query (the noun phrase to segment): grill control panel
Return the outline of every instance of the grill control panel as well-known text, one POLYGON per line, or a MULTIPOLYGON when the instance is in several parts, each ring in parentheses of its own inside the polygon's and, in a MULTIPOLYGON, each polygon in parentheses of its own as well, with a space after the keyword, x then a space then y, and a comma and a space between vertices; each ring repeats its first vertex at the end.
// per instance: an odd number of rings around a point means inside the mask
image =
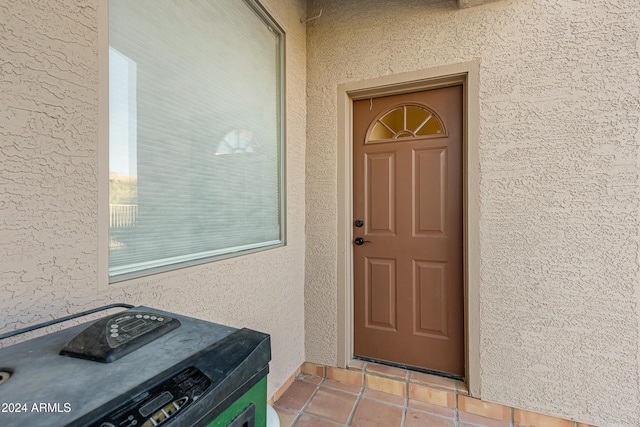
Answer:
POLYGON ((198 368, 191 366, 169 379, 136 396, 129 402, 121 406, 90 426, 93 427, 153 427, 160 426, 183 411, 191 404, 209 390, 214 383, 202 372, 198 368))
POLYGON ((125 312, 106 317, 92 324, 64 345, 59 354, 106 363, 110 363, 139 348, 180 326, 180 322, 175 318, 151 312, 131 311, 125 312))

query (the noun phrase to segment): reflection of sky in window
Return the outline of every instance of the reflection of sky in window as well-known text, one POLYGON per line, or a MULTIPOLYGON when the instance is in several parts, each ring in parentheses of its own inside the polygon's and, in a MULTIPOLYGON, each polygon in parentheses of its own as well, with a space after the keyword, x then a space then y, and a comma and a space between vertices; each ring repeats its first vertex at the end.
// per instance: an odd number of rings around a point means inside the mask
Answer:
POLYGON ((136 77, 136 63, 110 46, 109 51, 109 173, 127 176, 137 176, 137 132, 136 77))

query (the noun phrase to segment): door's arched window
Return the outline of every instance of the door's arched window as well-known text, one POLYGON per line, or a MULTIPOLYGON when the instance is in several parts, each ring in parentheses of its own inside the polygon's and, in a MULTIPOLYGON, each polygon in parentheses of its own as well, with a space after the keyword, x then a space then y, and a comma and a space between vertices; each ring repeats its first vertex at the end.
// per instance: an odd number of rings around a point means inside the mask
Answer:
POLYGON ((423 106, 417 105, 401 105, 393 108, 377 119, 368 134, 367 143, 372 143, 386 141, 403 138, 410 138, 430 136, 441 136, 446 134, 444 127, 441 121, 434 112, 423 106))

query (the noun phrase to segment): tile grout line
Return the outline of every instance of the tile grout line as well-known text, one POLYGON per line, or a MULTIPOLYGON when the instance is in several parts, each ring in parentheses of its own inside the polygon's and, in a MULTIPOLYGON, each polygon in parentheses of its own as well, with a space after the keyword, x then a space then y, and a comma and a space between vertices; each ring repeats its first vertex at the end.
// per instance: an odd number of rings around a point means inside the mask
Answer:
POLYGON ((453 418, 455 427, 459 427, 460 425, 459 415, 458 410, 458 386, 456 382, 454 380, 453 386, 454 406, 453 411, 454 409, 454 416, 453 418))
POLYGON ((351 424, 352 421, 363 394, 366 387, 362 386, 360 392, 357 397, 353 407, 346 422, 344 426, 347 427, 351 424))
POLYGON ((409 396, 409 373, 407 370, 407 380, 405 386, 405 408, 408 409, 408 405, 410 397, 409 396))
POLYGON ((315 397, 320 388, 320 384, 324 381, 324 377, 321 382, 317 384, 315 389, 301 409, 291 425, 291 427, 295 427, 299 419, 303 414, 306 409, 310 404, 311 400, 315 397))
POLYGON ((290 426, 290 427, 294 427, 297 423, 302 414, 301 412, 297 412, 297 413, 292 422, 290 426))
POLYGON ((404 405, 401 422, 401 426, 399 427, 405 427, 406 420, 407 416, 408 407, 409 395, 409 377, 410 375, 408 370, 406 370, 405 379, 405 390, 404 405))
POLYGON ((438 391, 451 393, 455 393, 457 385, 455 383, 452 389, 446 386, 429 383, 417 382, 405 379, 400 379, 399 377, 395 377, 382 374, 381 373, 372 372, 365 374, 373 377, 386 379, 391 381, 402 382, 408 382, 409 384, 413 384, 417 386, 433 389, 438 391))
POLYGON ((312 419, 321 421, 327 423, 329 423, 338 427, 349 427, 345 425, 327 418, 322 417, 318 415, 305 413, 304 415, 312 419))
POLYGON ((457 383, 454 382, 454 388, 453 392, 454 400, 454 423, 456 427, 459 427, 461 422, 459 416, 459 397, 457 383))
POLYGON ((349 427, 352 421, 360 401, 364 393, 366 387, 365 386, 366 382, 365 381, 365 369, 368 362, 364 362, 363 366, 361 370, 362 374, 362 379, 360 389, 360 391, 357 396, 353 407, 343 427, 349 427))
MULTIPOLYGON (((342 424, 334 421, 314 414, 305 413, 304 415, 312 419, 317 420, 334 425, 340 427, 349 427, 342 424)), ((292 423, 291 427, 295 427, 292 423)))

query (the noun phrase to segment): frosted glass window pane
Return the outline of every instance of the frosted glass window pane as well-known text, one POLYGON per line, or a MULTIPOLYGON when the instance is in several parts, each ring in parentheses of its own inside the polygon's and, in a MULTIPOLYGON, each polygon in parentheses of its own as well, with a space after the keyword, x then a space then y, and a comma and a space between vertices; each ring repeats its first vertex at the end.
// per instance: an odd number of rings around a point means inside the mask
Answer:
POLYGON ((401 107, 391 111, 382 117, 380 121, 387 125, 388 127, 396 132, 400 131, 404 129, 404 111, 403 107, 401 107))
POLYGON ((415 132, 431 114, 428 111, 418 107, 408 106, 406 108, 406 129, 415 132))
POLYGON ((283 244, 281 153, 281 31, 246 2, 235 0, 199 0, 180 2, 169 0, 109 0, 109 113, 109 184, 110 226, 109 268, 112 282, 222 256, 283 244))
POLYGON ((443 129, 441 124, 435 117, 431 117, 419 130, 416 134, 418 136, 434 135, 443 133, 443 129))
POLYGON ((379 122, 374 125, 374 127, 370 135, 369 140, 375 141, 376 140, 391 139, 395 135, 380 123, 379 122))

